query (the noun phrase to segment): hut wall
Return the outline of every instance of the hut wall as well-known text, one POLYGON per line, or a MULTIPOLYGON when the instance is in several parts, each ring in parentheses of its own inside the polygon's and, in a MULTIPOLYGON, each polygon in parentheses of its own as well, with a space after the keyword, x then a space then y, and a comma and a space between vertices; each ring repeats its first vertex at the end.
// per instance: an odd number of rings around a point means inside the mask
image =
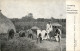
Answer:
POLYGON ((3 39, 7 39, 8 37, 8 32, 11 28, 12 29, 16 32, 16 30, 14 25, 7 17, 3 15, 1 11, 0 12, 0 39, 2 40, 3 39))

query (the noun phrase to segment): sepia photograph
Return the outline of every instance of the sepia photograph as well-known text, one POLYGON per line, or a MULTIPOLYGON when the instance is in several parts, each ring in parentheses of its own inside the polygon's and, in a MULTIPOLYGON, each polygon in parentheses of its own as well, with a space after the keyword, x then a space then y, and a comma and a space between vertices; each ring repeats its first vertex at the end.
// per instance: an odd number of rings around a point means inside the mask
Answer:
POLYGON ((66 51, 66 0, 0 0, 0 51, 66 51))

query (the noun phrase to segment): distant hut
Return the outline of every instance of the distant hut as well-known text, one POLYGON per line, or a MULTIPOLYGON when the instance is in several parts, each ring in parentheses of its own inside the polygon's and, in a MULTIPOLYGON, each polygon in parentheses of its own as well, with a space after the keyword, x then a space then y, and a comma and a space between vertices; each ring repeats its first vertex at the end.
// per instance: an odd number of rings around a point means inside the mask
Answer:
POLYGON ((54 26, 61 27, 62 25, 58 23, 53 23, 52 26, 54 26))
POLYGON ((34 26, 30 29, 35 33, 38 33, 36 31, 41 28, 38 28, 40 27, 34 26))
POLYGON ((58 28, 60 28, 61 30, 62 25, 58 23, 53 23, 52 25, 53 29, 58 28))
POLYGON ((9 31, 16 32, 14 24, 8 18, 3 15, 0 9, 0 40, 1 38, 4 38, 4 35, 7 35, 5 36, 7 38, 9 35, 8 33, 9 33, 9 31), (6 36, 7 36, 7 37, 6 36))
POLYGON ((34 25, 31 29, 35 30, 40 29, 39 27, 35 26, 34 25))

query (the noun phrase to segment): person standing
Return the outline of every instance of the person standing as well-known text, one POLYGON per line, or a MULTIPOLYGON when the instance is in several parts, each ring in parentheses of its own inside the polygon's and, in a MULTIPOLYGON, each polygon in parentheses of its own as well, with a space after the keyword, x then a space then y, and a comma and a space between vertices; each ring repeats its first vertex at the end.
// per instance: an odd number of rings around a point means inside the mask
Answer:
POLYGON ((12 39, 13 38, 15 33, 13 29, 10 29, 9 32, 9 39, 12 39))
POLYGON ((52 25, 50 20, 46 26, 47 36, 48 40, 50 38, 49 34, 52 30, 52 25))
POLYGON ((58 27, 55 32, 55 37, 57 42, 59 42, 61 39, 61 31, 58 27))

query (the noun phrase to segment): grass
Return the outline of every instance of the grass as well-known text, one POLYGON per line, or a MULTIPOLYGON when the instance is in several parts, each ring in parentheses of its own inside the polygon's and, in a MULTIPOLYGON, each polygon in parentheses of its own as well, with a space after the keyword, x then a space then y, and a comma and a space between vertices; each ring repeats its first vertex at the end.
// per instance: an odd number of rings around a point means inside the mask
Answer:
MULTIPOLYGON (((17 33, 16 37, 12 38, 14 39, 8 40, 4 39, 3 41, 0 41, 1 42, 3 43, 0 43, 1 45, 1 47, 0 47, 2 51, 48 51, 48 49, 44 48, 40 48, 36 46, 34 42, 31 41, 33 40, 31 40, 26 37, 17 37, 18 35, 17 33)), ((48 22, 37 22, 39 23, 35 22, 17 22, 15 23, 15 27, 18 26, 22 26, 18 28, 20 28, 26 26, 32 26, 30 27, 34 26, 37 26, 42 29, 46 29, 46 27, 45 27, 47 23, 48 22)), ((64 24, 65 23, 62 23, 63 27, 62 28, 63 33, 62 38, 65 38, 66 36, 66 28, 64 24)), ((66 47, 64 46, 65 47, 61 50, 66 51, 66 47)), ((55 51, 56 51, 56 50, 55 49, 55 51)))
MULTIPOLYGON (((1 44, 1 51, 50 51, 46 48, 42 48, 38 47, 34 41, 26 37, 19 37, 17 33, 16 36, 12 39, 8 40, 4 39, 1 44)), ((61 50, 66 51, 66 49, 65 45, 62 45, 64 48, 61 50)), ((64 44, 66 43, 64 42, 65 40, 64 38, 63 43, 64 44)), ((54 50, 56 51, 58 49, 54 50)))
POLYGON ((35 43, 31 41, 31 40, 26 37, 18 37, 20 38, 15 38, 11 40, 5 41, 1 46, 2 51, 49 51, 46 49, 42 48, 38 48, 35 44, 35 43))

